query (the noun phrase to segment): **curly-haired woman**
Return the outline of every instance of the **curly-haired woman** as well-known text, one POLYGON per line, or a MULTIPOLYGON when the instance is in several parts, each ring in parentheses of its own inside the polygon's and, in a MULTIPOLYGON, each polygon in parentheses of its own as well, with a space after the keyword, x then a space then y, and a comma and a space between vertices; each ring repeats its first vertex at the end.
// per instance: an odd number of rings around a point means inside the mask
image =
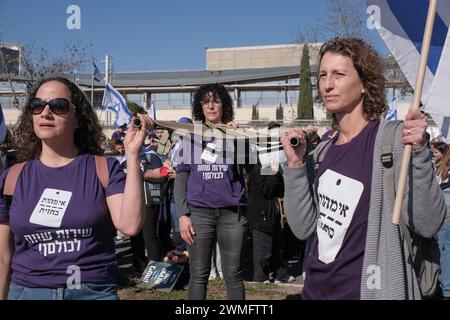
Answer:
POLYGON ((114 237, 116 229, 125 234, 134 235, 140 230, 143 222, 141 175, 139 164, 139 153, 145 138, 145 129, 154 126, 149 118, 141 116, 143 125, 141 131, 131 127, 124 141, 128 163, 128 173, 126 178, 116 159, 110 158, 103 162, 103 172, 109 176, 105 181, 96 171, 102 171, 96 163, 103 153, 101 146, 105 139, 95 112, 78 86, 63 77, 53 77, 40 82, 30 95, 19 119, 16 134, 19 159, 25 163, 19 173, 12 196, 5 196, 6 179, 10 170, 5 170, 0 179, 0 298, 16 299, 102 299, 113 300, 117 299, 115 246, 114 237))
MULTIPOLYGON (((193 152, 192 160, 198 159, 202 161, 185 161, 190 158, 184 154, 177 166, 177 177, 175 181, 175 199, 178 210, 180 232, 183 239, 189 246, 190 276, 188 299, 197 300, 205 299, 208 280, 211 269, 211 257, 216 238, 220 249, 222 269, 227 289, 228 298, 234 300, 241 300, 245 298, 241 265, 241 254, 243 243, 246 219, 242 211, 242 204, 246 202, 245 196, 244 181, 239 174, 235 164, 228 164, 223 155, 229 146, 225 140, 209 140, 206 136, 201 142, 202 148, 197 148, 199 144, 195 143, 192 149, 186 146, 188 139, 184 139, 181 150, 187 153, 193 152)), ((195 121, 200 121, 207 124, 229 124, 233 122, 234 116, 231 97, 225 87, 219 84, 202 85, 194 95, 193 110, 193 117, 195 121)), ((199 137, 194 137, 194 142, 199 137)))
POLYGON ((430 151, 423 136, 427 126, 426 117, 419 112, 409 112, 404 123, 394 123, 395 128, 380 119, 386 109, 386 103, 381 63, 377 53, 361 40, 352 38, 337 38, 324 44, 319 54, 319 68, 317 86, 326 109, 333 113, 339 129, 337 136, 319 145, 304 164, 305 142, 294 148, 288 144, 293 135, 304 137, 300 129, 289 130, 282 139, 288 161, 284 172, 285 190, 285 205, 288 223, 298 238, 305 239, 317 232, 305 268, 306 276, 302 298, 307 299, 421 299, 421 293, 408 252, 406 240, 399 225, 391 224, 394 198, 391 191, 399 175, 404 144, 412 144, 413 152, 402 211, 402 219, 415 232, 424 237, 432 237, 441 225, 445 214, 445 204, 433 171, 430 151), (390 136, 386 136, 390 128, 394 129, 390 136), (390 171, 394 176, 391 180, 387 175, 390 171), (389 141, 390 151, 384 141, 389 141))

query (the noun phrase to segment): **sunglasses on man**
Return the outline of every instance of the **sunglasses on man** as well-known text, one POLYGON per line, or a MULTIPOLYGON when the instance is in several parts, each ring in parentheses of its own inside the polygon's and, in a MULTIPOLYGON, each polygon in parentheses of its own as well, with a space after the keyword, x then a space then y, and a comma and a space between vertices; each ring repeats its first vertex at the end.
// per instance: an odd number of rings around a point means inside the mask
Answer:
POLYGON ((33 115, 37 115, 41 114, 47 105, 48 105, 52 113, 60 116, 68 113, 71 104, 70 101, 64 98, 56 98, 49 101, 43 100, 39 98, 35 98, 31 100, 29 104, 31 111, 33 115))

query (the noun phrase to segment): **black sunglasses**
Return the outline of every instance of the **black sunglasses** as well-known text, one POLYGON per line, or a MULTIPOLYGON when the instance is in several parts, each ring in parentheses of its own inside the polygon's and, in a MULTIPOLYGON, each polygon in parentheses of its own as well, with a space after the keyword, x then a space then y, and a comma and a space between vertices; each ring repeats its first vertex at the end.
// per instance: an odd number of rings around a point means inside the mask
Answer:
POLYGON ((31 111, 33 115, 38 115, 42 113, 46 106, 47 105, 49 105, 51 112, 57 115, 62 115, 67 114, 70 108, 70 101, 64 98, 56 98, 49 101, 43 100, 39 98, 35 98, 31 100, 29 104, 31 111))

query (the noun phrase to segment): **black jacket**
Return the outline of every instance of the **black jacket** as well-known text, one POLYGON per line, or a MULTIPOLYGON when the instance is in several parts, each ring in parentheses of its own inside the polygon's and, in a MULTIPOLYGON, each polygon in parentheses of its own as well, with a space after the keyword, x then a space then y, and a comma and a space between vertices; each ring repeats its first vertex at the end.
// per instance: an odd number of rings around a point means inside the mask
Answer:
POLYGON ((282 175, 279 171, 274 175, 261 175, 261 165, 259 164, 254 166, 252 171, 248 174, 248 198, 247 219, 251 228, 259 231, 268 232, 273 232, 275 224, 280 222, 280 213, 277 204, 277 198, 282 198, 284 195, 284 183, 282 175))

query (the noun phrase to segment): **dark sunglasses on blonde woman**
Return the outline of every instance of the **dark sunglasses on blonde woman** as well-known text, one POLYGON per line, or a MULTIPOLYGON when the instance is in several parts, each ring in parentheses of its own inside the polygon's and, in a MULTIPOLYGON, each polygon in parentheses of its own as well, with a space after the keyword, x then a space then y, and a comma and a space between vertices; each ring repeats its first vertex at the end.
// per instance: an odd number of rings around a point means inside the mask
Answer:
POLYGON ((43 100, 39 98, 35 98, 30 101, 29 106, 33 115, 38 115, 42 113, 46 106, 47 105, 49 105, 50 111, 55 114, 58 115, 63 115, 68 113, 71 104, 70 101, 64 98, 56 98, 49 101, 43 100))

